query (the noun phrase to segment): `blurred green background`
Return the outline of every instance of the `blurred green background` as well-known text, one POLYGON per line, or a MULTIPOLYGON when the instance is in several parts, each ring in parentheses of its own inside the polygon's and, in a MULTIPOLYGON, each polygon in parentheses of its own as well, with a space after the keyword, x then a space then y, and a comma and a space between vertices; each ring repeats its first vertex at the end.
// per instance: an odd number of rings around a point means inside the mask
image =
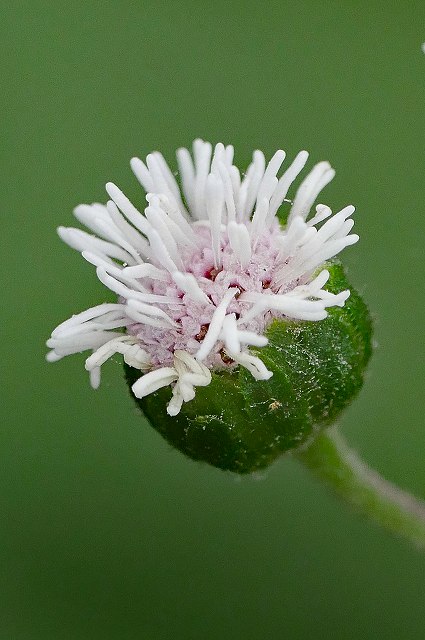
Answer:
POLYGON ((330 159, 338 174, 322 198, 334 208, 354 202, 361 242, 344 256, 352 281, 363 293, 375 316, 377 348, 363 392, 340 422, 344 435, 372 466, 405 488, 425 498, 424 361, 424 106, 425 58, 420 48, 425 36, 425 7, 422 0, 381 2, 374 0, 314 2, 133 1, 101 2, 34 0, 3 4, 0 13, 2 60, 1 123, 2 277, 0 529, 0 640, 162 640, 379 638, 412 640, 424 637, 425 555, 351 512, 292 459, 282 459, 261 478, 242 480, 190 461, 170 449, 140 417, 126 389, 118 360, 106 367, 101 390, 91 391, 81 355, 50 365, 44 362, 45 341, 54 326, 70 315, 107 299, 90 265, 58 240, 55 227, 73 224, 72 209, 78 202, 105 201, 104 182, 114 180, 139 204, 143 202, 128 165, 129 157, 160 149, 172 163, 175 147, 189 144, 196 137, 235 144, 239 166, 246 166, 253 148, 262 148, 269 157, 280 146, 292 157, 300 148, 310 149, 312 161, 330 159))

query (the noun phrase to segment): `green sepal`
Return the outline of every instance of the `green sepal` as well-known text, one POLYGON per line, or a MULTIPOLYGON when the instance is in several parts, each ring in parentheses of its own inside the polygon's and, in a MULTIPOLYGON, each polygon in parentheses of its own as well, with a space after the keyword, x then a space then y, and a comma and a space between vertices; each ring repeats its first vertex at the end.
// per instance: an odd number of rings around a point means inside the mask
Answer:
MULTIPOLYGON (((371 354, 372 325, 368 309, 357 292, 349 285, 340 262, 325 265, 331 273, 326 289, 335 293, 348 288, 352 293, 343 308, 331 307, 327 319, 316 322, 274 320, 267 329, 268 345, 260 349, 251 349, 274 374, 268 381, 257 381, 243 366, 231 371, 216 371, 209 386, 197 388, 195 398, 182 406, 180 413, 173 418, 166 413, 166 406, 171 396, 171 388, 164 388, 136 402, 152 425, 170 444, 194 460, 203 461, 219 468, 242 474, 250 473, 266 467, 281 454, 297 447, 322 428, 332 423, 355 396, 362 386, 365 369, 371 354)), ((130 388, 140 375, 138 370, 125 365, 125 375, 130 388)))

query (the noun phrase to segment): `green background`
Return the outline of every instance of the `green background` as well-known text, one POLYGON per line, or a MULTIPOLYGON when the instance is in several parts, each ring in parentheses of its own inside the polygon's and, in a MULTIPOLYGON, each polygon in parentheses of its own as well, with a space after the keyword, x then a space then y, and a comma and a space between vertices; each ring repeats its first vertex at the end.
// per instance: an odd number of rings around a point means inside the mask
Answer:
POLYGON ((172 163, 174 149, 198 137, 235 144, 239 166, 247 165, 252 148, 262 148, 269 157, 280 146, 292 157, 300 148, 310 149, 312 161, 330 159, 338 174, 322 199, 335 208, 354 202, 361 242, 344 255, 352 281, 363 293, 375 317, 377 347, 364 390, 340 422, 344 435, 372 466, 416 495, 425 497, 424 361, 424 102, 425 58, 420 47, 425 37, 425 7, 422 1, 257 2, 49 1, 3 3, 1 11, 1 233, 2 277, 0 528, 0 640, 26 640, 301 639, 350 638, 423 639, 425 555, 350 511, 294 461, 285 457, 260 478, 242 480, 190 461, 170 449, 140 417, 126 389, 118 359, 106 367, 101 390, 92 392, 79 355, 49 366, 44 360, 44 342, 53 327, 70 315, 107 299, 92 267, 58 240, 54 227, 73 224, 72 209, 79 202, 105 201, 104 182, 114 180, 141 205, 142 199, 128 166, 129 158, 159 148, 172 163))

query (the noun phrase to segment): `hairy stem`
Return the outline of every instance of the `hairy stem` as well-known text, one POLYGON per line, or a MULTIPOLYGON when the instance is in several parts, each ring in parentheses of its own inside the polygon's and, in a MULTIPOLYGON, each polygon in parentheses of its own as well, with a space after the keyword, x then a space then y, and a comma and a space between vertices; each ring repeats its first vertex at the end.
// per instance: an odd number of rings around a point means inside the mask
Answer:
POLYGON ((425 502, 420 500, 386 480, 378 473, 366 465, 355 452, 350 449, 343 438, 335 428, 331 428, 319 435, 307 448, 296 452, 295 456, 318 477, 326 481, 336 493, 352 504, 359 511, 367 515, 396 534, 409 540, 419 547, 425 548, 425 502))

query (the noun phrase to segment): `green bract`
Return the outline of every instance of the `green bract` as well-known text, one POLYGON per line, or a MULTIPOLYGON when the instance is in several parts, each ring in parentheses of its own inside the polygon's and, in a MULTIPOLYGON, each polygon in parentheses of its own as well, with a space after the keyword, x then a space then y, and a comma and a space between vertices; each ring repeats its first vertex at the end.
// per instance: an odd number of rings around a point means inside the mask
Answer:
MULTIPOLYGON (((325 265, 331 275, 327 289, 335 293, 348 287, 352 292, 344 307, 330 307, 328 317, 320 322, 273 320, 266 333, 270 343, 257 351, 267 368, 274 373, 268 381, 257 381, 242 366, 232 372, 220 371, 212 374, 212 382, 206 387, 198 388, 194 400, 184 404, 178 416, 170 417, 165 410, 171 394, 170 388, 164 388, 136 402, 152 425, 170 444, 194 460, 203 461, 222 469, 245 474, 267 467, 282 453, 298 447, 324 427, 332 424, 361 388, 367 363, 371 354, 372 325, 367 307, 359 295, 348 283, 342 266, 336 262, 325 265)), ((126 382, 131 386, 140 375, 139 371, 125 365, 126 382)))

